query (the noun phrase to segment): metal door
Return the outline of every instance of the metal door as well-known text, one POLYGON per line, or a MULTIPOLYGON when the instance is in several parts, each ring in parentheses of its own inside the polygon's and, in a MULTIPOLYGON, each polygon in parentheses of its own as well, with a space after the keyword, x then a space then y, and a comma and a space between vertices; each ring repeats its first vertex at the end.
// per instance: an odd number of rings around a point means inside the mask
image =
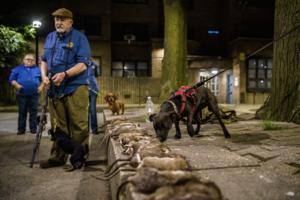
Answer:
POLYGON ((227 90, 226 101, 228 104, 232 104, 233 102, 233 75, 231 74, 227 74, 227 90))

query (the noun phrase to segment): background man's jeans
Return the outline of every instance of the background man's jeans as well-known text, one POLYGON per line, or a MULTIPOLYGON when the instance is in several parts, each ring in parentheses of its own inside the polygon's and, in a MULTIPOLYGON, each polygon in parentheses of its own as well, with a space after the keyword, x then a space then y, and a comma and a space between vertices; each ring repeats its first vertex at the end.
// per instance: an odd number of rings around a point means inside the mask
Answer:
POLYGON ((97 132, 97 125, 98 127, 97 120, 97 110, 96 106, 97 102, 96 103, 97 98, 97 94, 93 93, 95 92, 89 91, 89 122, 92 132, 92 133, 96 134, 97 132))
POLYGON ((18 132, 24 133, 26 130, 27 112, 29 112, 29 127, 31 132, 36 132, 37 126, 37 120, 38 102, 39 96, 37 95, 23 96, 25 95, 17 95, 18 109, 19 107, 18 116, 18 132))

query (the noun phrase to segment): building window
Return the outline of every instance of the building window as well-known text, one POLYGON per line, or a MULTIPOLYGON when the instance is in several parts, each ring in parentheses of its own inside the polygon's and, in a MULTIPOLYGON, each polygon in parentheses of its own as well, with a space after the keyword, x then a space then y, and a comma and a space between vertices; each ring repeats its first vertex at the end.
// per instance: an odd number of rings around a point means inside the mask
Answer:
POLYGON ((145 61, 113 61, 112 64, 112 76, 115 77, 145 77, 149 76, 149 72, 148 63, 145 61))
MULTIPOLYGON (((190 11, 193 10, 194 10, 194 0, 186 0, 182 1, 183 5, 186 9, 190 11)), ((160 7, 164 6, 163 5, 163 0, 159 0, 158 2, 160 7)))
POLYGON ((121 3, 136 4, 148 4, 148 0, 113 0, 114 3, 121 3))
POLYGON ((263 0, 265 1, 257 0, 236 0, 237 4, 240 6, 250 8, 268 9, 274 9, 275 1, 273 0, 263 0))
POLYGON ((270 91, 271 86, 272 70, 272 59, 270 58, 252 58, 247 60, 247 90, 250 92, 266 92, 270 91))
MULTIPOLYGON (((204 86, 210 89, 215 96, 219 96, 220 90, 219 91, 220 80, 218 76, 204 83, 204 86)), ((201 71, 200 74, 199 81, 201 82, 206 80, 213 76, 214 74, 209 71, 201 71)))
POLYGON ((219 81, 220 83, 219 77, 216 77, 212 79, 211 78, 210 83, 211 84, 210 88, 212 92, 215 96, 219 96, 220 91, 219 90, 219 81))
POLYGON ((100 36, 101 34, 101 17, 97 16, 77 16, 79 17, 75 17, 74 23, 74 27, 79 30, 83 31, 86 35, 91 36, 100 36))
POLYGON ((124 41, 125 39, 124 37, 127 35, 131 35, 135 37, 135 40, 140 41, 149 41, 148 26, 147 24, 137 23, 112 23, 112 29, 111 33, 112 35, 112 39, 115 41, 124 41))

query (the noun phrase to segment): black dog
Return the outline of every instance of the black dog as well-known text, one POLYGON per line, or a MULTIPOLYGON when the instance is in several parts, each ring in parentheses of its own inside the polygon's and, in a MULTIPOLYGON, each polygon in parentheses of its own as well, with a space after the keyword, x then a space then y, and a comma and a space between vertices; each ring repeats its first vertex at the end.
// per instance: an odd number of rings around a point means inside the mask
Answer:
POLYGON ((192 137, 196 134, 198 134, 200 129, 201 116, 201 112, 203 108, 208 107, 209 110, 215 114, 223 130, 225 138, 229 138, 231 137, 224 124, 221 119, 220 113, 217 102, 216 98, 209 89, 202 86, 203 87, 195 88, 193 94, 189 96, 185 99, 179 95, 175 95, 171 96, 169 100, 162 103, 159 113, 150 115, 149 119, 153 122, 153 125, 157 136, 160 140, 162 142, 167 139, 168 133, 171 128, 173 123, 175 124, 176 132, 175 139, 181 139, 181 134, 179 125, 179 121, 187 117, 187 126, 188 134, 192 137), (195 121, 197 125, 196 130, 193 129, 192 123, 195 121), (185 103, 185 107, 183 111, 182 109, 182 104, 185 103), (182 111, 179 113, 178 110, 182 111))
POLYGON ((58 146, 66 153, 69 154, 71 154, 70 161, 72 165, 72 168, 67 170, 70 171, 82 168, 85 162, 85 156, 88 152, 87 153, 88 149, 83 146, 80 142, 74 140, 67 134, 58 127, 57 127, 55 131, 51 130, 50 128, 49 133, 51 136, 51 140, 56 141, 58 146))

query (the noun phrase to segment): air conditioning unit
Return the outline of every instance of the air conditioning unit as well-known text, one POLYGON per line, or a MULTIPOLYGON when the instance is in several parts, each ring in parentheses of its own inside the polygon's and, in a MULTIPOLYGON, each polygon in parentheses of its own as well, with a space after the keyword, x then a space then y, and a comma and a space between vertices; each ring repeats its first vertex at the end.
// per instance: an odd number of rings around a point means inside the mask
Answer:
POLYGON ((129 44, 130 44, 132 40, 133 42, 136 38, 135 35, 131 34, 128 34, 124 35, 124 41, 125 39, 128 43, 129 44))

